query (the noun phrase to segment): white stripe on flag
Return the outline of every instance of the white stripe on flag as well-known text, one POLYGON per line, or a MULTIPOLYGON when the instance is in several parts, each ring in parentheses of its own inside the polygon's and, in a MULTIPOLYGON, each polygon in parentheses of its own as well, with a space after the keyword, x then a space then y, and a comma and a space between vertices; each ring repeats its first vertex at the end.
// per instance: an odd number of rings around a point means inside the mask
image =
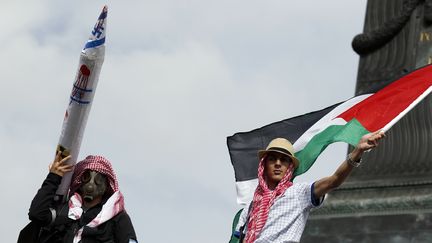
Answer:
POLYGON ((251 201, 252 201, 255 190, 258 184, 258 179, 251 179, 253 180, 241 181, 237 181, 236 183, 237 197, 237 203, 240 205, 245 205, 251 201))

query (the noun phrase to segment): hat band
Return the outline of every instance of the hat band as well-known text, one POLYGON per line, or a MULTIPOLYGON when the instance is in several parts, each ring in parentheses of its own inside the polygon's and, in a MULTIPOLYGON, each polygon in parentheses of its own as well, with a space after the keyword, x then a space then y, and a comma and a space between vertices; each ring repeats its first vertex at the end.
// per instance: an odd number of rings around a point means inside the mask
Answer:
POLYGON ((267 149, 267 151, 271 150, 274 151, 278 151, 282 153, 288 154, 292 156, 293 156, 292 153, 287 150, 283 148, 277 147, 271 147, 267 149))

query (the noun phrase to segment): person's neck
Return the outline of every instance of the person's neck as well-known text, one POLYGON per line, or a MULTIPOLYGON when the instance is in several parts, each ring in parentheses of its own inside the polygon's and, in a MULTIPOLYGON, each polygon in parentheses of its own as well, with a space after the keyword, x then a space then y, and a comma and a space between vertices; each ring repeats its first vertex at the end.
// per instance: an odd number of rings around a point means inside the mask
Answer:
POLYGON ((277 188, 278 183, 268 182, 267 183, 268 189, 273 190, 271 191, 275 190, 276 186, 277 188))
POLYGON ((89 202, 85 201, 83 201, 82 208, 86 211, 91 208, 101 203, 102 199, 101 198, 97 198, 89 202))

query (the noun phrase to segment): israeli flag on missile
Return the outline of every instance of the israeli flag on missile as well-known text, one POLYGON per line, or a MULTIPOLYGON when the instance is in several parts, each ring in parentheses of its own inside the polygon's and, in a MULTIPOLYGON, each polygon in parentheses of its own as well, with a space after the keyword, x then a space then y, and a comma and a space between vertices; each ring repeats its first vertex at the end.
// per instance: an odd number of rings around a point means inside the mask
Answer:
MULTIPOLYGON (((70 96, 69 104, 65 113, 62 129, 57 149, 57 151, 61 151, 64 158, 70 154, 71 156, 67 163, 70 164, 76 164, 83 135, 95 93, 99 77, 105 54, 105 45, 106 23, 108 9, 105 5, 93 29, 89 38, 81 52, 77 71, 70 96)), ((56 193, 63 196, 67 194, 72 177, 72 171, 63 177, 62 182, 56 193)))

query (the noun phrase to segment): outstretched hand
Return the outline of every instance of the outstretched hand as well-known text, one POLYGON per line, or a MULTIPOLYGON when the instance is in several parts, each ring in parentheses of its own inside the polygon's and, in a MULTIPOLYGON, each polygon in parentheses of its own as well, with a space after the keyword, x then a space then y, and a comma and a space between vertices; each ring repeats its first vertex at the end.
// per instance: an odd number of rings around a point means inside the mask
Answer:
POLYGON ((375 131, 377 132, 370 133, 363 136, 360 140, 357 146, 357 150, 358 149, 362 152, 377 147, 379 143, 379 139, 380 140, 385 137, 385 133, 382 131, 375 131))
POLYGON ((328 177, 323 178, 315 182, 314 187, 314 194, 316 198, 319 198, 325 195, 325 194, 338 187, 344 182, 351 172, 353 168, 359 166, 363 152, 378 146, 380 140, 385 137, 385 133, 382 131, 377 131, 372 133, 367 134, 362 137, 355 148, 350 154, 347 159, 340 165, 334 174, 328 177))
POLYGON ((72 171, 73 165, 65 164, 65 163, 69 158, 70 160, 71 155, 68 156, 62 159, 61 154, 61 152, 57 152, 57 153, 54 160, 49 166, 49 172, 59 175, 59 176, 63 177, 65 173, 72 171))

